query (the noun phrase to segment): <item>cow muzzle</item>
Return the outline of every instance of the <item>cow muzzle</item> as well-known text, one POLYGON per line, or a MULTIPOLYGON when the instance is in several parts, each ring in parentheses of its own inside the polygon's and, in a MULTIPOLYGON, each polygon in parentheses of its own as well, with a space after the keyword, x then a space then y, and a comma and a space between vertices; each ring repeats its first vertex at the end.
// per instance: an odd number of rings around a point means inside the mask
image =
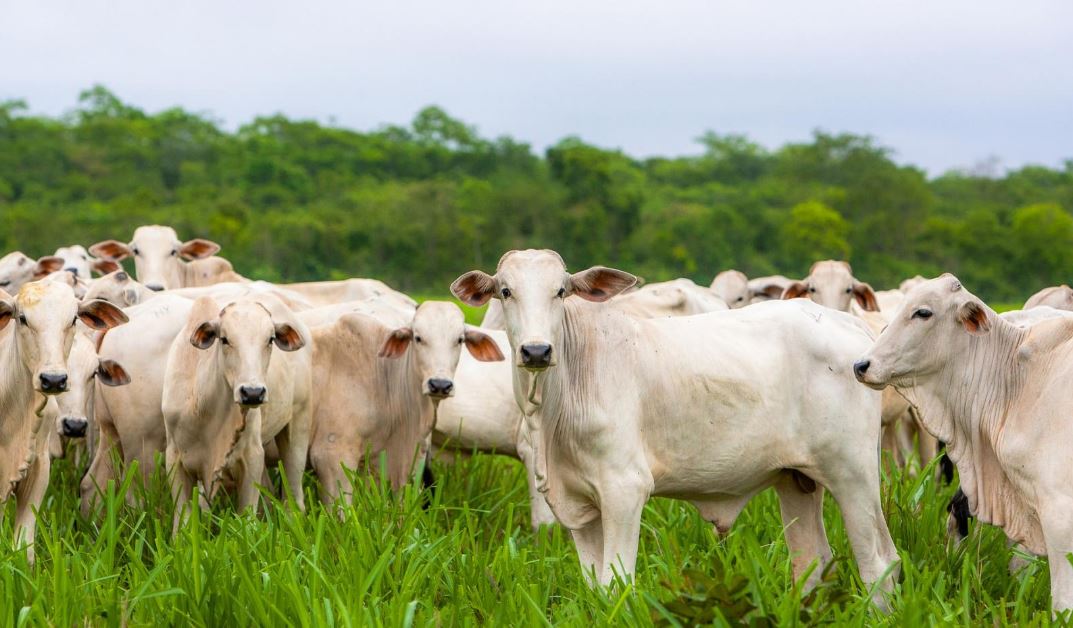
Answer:
POLYGON ((88 419, 81 417, 65 417, 61 419, 61 432, 64 437, 71 438, 81 438, 85 437, 88 429, 88 419))
POLYGON ((528 343, 521 346, 519 351, 522 367, 533 370, 543 370, 553 365, 552 358, 552 348, 550 344, 538 343, 528 343))
POLYGON ((39 391, 45 394, 53 395, 62 393, 67 390, 68 376, 65 372, 42 372, 38 377, 39 391))
POLYGON ((441 400, 447 398, 453 394, 453 383, 450 379, 438 378, 432 378, 426 381, 426 394, 433 399, 441 400))
POLYGON ((258 385, 243 385, 239 387, 239 404, 245 407, 256 407, 265 403, 267 392, 266 387, 258 385))
POLYGON ((876 371, 870 359, 865 358, 854 363, 853 368, 854 375, 858 382, 876 390, 881 390, 887 386, 887 381, 879 382, 875 376, 876 371))

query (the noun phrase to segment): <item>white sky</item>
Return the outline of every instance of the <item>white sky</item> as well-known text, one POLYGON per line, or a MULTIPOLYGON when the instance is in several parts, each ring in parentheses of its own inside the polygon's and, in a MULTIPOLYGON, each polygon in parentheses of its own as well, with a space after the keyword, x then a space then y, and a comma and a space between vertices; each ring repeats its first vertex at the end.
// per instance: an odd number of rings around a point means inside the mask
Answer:
POLYGON ((697 153, 696 137, 706 130, 744 133, 770 147, 808 138, 814 128, 874 135, 902 161, 925 166, 932 174, 998 157, 1007 168, 1035 162, 1055 166, 1073 157, 1073 3, 1067 0, 751 1, 439 1, 318 2, 33 0, 0 0, 0 99, 25 98, 34 112, 58 114, 73 108, 79 91, 100 82, 134 105, 153 112, 174 105, 211 114, 231 129, 258 114, 282 113, 367 130, 388 123, 407 123, 422 106, 436 103, 489 136, 509 134, 539 150, 570 134, 638 156, 697 153))

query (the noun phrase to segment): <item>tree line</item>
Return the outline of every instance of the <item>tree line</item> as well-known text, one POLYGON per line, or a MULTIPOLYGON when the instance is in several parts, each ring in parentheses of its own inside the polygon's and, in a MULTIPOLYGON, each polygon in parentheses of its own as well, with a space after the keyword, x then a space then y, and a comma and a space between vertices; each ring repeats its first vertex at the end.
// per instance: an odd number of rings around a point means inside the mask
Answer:
POLYGON ((558 250, 573 270, 600 263, 629 269, 651 281, 684 276, 706 285, 718 271, 734 267, 752 276, 778 273, 803 277, 814 259, 849 259, 857 275, 878 289, 897 285, 906 276, 955 272, 976 294, 991 300, 1018 301, 1044 286, 1070 282, 1073 267, 1073 158, 1059 169, 1030 165, 1001 175, 952 171, 930 179, 920 168, 895 163, 891 150, 867 136, 815 132, 810 140, 770 150, 741 135, 703 134, 698 155, 639 159, 568 136, 541 154, 511 137, 488 138, 435 106, 419 111, 409 126, 386 126, 366 132, 276 115, 258 118, 230 133, 209 116, 176 108, 148 114, 99 85, 82 93, 74 110, 58 118, 32 114, 24 101, 0 102, 0 254, 16 249, 38 257, 66 244, 128 238, 139 224, 171 224, 183 238, 207 237, 219 242, 239 273, 256 278, 291 281, 362 276, 380 278, 404 290, 442 293, 457 274, 472 268, 493 269, 500 253, 513 248, 546 247, 558 250))

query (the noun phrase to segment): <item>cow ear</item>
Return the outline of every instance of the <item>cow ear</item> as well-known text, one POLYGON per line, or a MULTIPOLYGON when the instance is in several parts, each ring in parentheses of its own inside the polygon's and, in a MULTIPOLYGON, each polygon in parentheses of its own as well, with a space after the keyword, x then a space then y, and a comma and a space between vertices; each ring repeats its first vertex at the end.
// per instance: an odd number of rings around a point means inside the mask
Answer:
POLYGON ((407 349, 413 336, 412 330, 406 326, 392 331, 384 342, 378 354, 378 357, 385 358, 398 358, 403 356, 407 349))
POLYGON ((90 265, 92 270, 102 276, 107 275, 120 270, 122 268, 118 262, 110 259, 99 258, 92 261, 90 265))
POLYGON ((101 359, 96 373, 98 381, 105 385, 115 387, 129 384, 132 380, 126 370, 118 363, 109 359, 101 359))
POLYGON ((464 336, 464 341, 470 354, 479 361, 488 362, 501 361, 505 359, 498 346, 492 338, 486 334, 475 329, 467 327, 464 336))
POLYGON ((80 305, 78 311, 78 317, 84 324, 93 329, 100 330, 109 329, 128 322, 128 317, 117 306, 102 300, 93 300, 80 305))
POLYGON ((969 300, 958 308, 957 319, 969 333, 976 335, 983 335, 989 333, 991 326, 991 320, 986 308, 981 303, 974 300, 969 300))
POLYGON ((179 251, 181 256, 187 260, 203 259, 211 256, 220 251, 220 245, 209 240, 195 238, 182 244, 179 251))
POLYGON ((305 346, 305 341, 297 330, 289 324, 285 323, 279 323, 275 325, 275 332, 273 337, 273 341, 277 347, 283 351, 289 352, 298 350, 305 346))
POLYGON ((202 322, 192 333, 190 339, 191 344, 197 348, 203 350, 209 349, 217 339, 219 331, 219 320, 202 322))
MULTIPOLYGON (((0 299, 0 330, 2 330, 6 327, 13 317, 14 311, 15 310, 13 302, 7 299, 0 299)), ((0 292, 4 292, 1 289, 0 292)))
POLYGON ((876 312, 881 311, 874 292, 869 284, 861 282, 855 282, 853 289, 853 295, 860 307, 865 311, 876 312))
POLYGON ((484 305, 491 298, 495 296, 495 278, 482 271, 475 270, 462 275, 451 284, 451 292, 463 302, 475 307, 484 305))
POLYGON ((795 281, 788 285, 782 293, 781 299, 785 300, 804 297, 808 294, 808 287, 807 283, 800 281, 795 281))
POLYGON ((38 259, 34 271, 34 280, 40 279, 52 273, 62 269, 64 262, 63 258, 54 256, 46 256, 38 259))
POLYGON ((117 262, 131 255, 131 250, 129 246, 114 240, 106 240, 95 244, 90 247, 89 251, 93 256, 117 262))
POLYGON ((752 296, 758 296, 770 299, 780 299, 784 291, 783 287, 780 285, 775 283, 771 283, 755 288, 752 292, 752 296))
POLYGON ((638 280, 634 275, 620 270, 599 266, 595 266, 586 270, 570 275, 569 282, 569 293, 574 294, 586 300, 594 302, 604 302, 636 284, 638 280))

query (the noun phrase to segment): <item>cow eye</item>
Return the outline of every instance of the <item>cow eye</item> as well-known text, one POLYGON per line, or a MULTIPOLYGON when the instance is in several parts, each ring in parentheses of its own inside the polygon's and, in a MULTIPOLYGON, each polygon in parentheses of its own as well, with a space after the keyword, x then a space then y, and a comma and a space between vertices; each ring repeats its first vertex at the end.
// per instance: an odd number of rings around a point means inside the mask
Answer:
POLYGON ((852 292, 852 288, 847 288, 845 291, 846 294, 851 294, 852 292))
POLYGON ((558 291, 556 296, 559 298, 563 298, 565 295, 565 288, 560 288, 558 291))
POLYGON ((178 252, 176 250, 172 250, 170 254, 172 256, 176 256, 178 252))
POLYGON ((912 318, 917 318, 925 320, 931 318, 933 314, 930 310, 921 308, 922 309, 918 309, 913 313, 912 318))
POLYGON ((509 288, 502 288, 501 290, 501 294, 502 298, 506 299, 510 297, 512 293, 511 292, 509 288))
POLYGON ((816 291, 817 290, 813 287, 809 287, 808 291, 811 293, 815 293, 816 291))
POLYGON ((740 302, 744 300, 744 297, 739 296, 736 300, 738 302, 740 302))
POLYGON ((422 338, 419 336, 415 336, 414 339, 415 342, 420 344, 422 342, 422 338))
POLYGON ((78 317, 77 315, 73 318, 72 323, 72 325, 76 324, 78 321, 78 317))
POLYGON ((464 343, 464 337, 459 337, 458 342, 459 346, 460 345, 464 343))
POLYGON ((228 339, 223 337, 219 338, 221 344, 225 346, 229 346, 230 344, 228 339))
POLYGON ((0 281, 0 287, 6 287, 10 284, 10 280, 5 280, 7 281, 0 281))
POLYGON ((24 326, 28 324, 26 318, 24 314, 20 314, 19 317, 19 323, 24 326))
POLYGON ((136 247, 135 246, 132 250, 132 252, 135 256, 139 256, 140 254, 140 250, 136 247))

